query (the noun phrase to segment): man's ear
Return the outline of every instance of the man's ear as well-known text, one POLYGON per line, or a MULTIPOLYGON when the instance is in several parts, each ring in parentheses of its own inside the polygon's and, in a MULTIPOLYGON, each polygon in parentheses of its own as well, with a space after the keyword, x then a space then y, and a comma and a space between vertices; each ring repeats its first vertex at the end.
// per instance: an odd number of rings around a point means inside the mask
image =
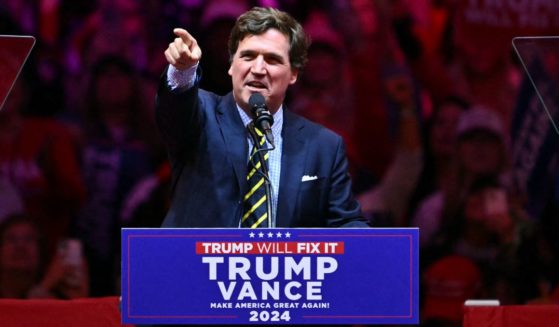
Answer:
POLYGON ((299 72, 299 70, 294 68, 294 69, 291 70, 292 75, 290 81, 290 85, 294 84, 297 80, 299 72))

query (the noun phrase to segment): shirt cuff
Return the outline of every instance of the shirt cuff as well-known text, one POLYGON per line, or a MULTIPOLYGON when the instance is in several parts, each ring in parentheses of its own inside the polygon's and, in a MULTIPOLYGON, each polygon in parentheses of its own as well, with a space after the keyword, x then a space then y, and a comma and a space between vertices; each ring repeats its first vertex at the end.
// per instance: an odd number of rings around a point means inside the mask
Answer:
POLYGON ((199 64, 197 64, 185 70, 177 70, 174 66, 170 65, 167 71, 167 82, 170 89, 174 91, 179 89, 183 90, 187 90, 194 86, 197 76, 196 72, 199 64))

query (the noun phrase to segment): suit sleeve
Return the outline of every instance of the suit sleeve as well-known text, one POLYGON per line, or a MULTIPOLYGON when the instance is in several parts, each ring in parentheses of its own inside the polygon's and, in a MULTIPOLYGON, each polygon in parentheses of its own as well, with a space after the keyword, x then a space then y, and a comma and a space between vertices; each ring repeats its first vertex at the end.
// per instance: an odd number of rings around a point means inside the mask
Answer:
POLYGON ((198 70, 195 85, 188 89, 183 89, 171 90, 167 81, 167 69, 162 75, 156 99, 156 120, 158 128, 169 153, 171 161, 184 160, 192 159, 195 155, 196 147, 202 128, 204 121, 204 116, 198 98, 198 89, 199 81, 201 74, 198 70))
POLYGON ((329 196, 329 208, 327 225, 330 227, 369 227, 361 212, 360 205, 353 197, 351 189, 351 181, 348 170, 348 163, 345 151, 343 140, 339 138, 332 172, 329 196))

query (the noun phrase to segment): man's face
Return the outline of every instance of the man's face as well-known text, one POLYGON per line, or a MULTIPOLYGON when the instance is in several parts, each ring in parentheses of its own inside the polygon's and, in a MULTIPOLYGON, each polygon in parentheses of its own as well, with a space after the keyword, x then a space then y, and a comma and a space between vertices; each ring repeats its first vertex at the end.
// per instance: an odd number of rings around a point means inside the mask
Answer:
POLYGON ((479 175, 497 174, 501 168, 503 159, 504 147, 499 136, 491 132, 483 130, 474 130, 463 136, 461 136, 458 142, 458 153, 459 159, 464 167, 464 169, 472 173, 479 175))
POLYGON ((18 223, 9 227, 5 232, 3 236, 2 244, 0 244, 0 264, 4 269, 12 271, 20 271, 24 272, 33 271, 37 269, 39 265, 39 258, 38 235, 31 225, 24 223, 18 223))
POLYGON ((276 29, 269 29, 265 33, 258 35, 249 35, 239 42, 238 48, 234 56, 228 73, 232 78, 233 90, 233 94, 237 102, 245 111, 250 112, 248 105, 248 101, 251 95, 255 93, 260 93, 265 97, 269 109, 272 113, 276 112, 283 101, 288 86, 294 83, 297 79, 298 71, 291 67, 289 59, 289 41, 287 37, 276 29))

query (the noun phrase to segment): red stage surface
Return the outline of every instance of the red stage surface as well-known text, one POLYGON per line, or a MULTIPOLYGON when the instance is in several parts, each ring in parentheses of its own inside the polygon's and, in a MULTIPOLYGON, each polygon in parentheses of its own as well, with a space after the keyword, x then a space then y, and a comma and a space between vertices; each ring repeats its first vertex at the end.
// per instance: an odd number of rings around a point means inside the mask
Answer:
POLYGON ((73 300, 14 300, 4 299, 0 300, 0 325, 3 327, 29 327, 44 326, 48 327, 71 326, 90 327, 109 326, 122 326, 119 307, 119 301, 117 297, 109 297, 105 298, 92 298, 73 300))
POLYGON ((464 318, 463 327, 540 327, 559 326, 559 305, 515 305, 511 306, 468 306, 464 307, 464 318))

